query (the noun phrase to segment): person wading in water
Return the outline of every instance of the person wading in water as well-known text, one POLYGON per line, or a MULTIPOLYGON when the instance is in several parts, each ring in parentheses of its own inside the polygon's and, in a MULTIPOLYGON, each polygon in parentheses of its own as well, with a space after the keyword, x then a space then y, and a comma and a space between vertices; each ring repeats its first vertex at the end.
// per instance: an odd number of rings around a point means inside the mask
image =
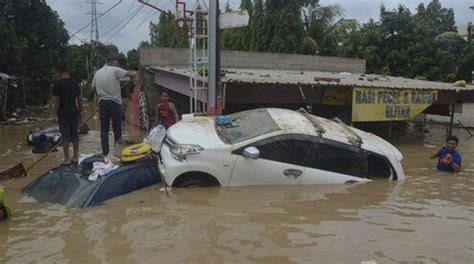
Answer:
POLYGON ((440 171, 459 173, 461 169, 461 164, 462 160, 459 152, 455 150, 460 140, 455 136, 449 136, 446 141, 445 145, 437 152, 430 156, 431 160, 432 159, 438 158, 437 169, 440 171))

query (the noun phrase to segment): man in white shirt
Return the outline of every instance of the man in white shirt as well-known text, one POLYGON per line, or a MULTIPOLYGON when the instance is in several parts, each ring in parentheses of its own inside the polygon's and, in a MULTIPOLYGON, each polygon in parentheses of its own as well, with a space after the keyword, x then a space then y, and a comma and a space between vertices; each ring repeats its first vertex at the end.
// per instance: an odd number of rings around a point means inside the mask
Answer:
POLYGON ((137 75, 136 71, 128 71, 119 67, 118 56, 113 55, 108 58, 106 65, 105 65, 95 73, 92 83, 92 87, 96 89, 99 107, 101 128, 101 139, 102 151, 104 156, 108 155, 110 149, 109 148, 108 135, 110 127, 110 120, 112 120, 112 124, 115 142, 122 137, 122 118, 123 112, 122 107, 121 88, 119 79, 126 76, 133 78, 137 75))

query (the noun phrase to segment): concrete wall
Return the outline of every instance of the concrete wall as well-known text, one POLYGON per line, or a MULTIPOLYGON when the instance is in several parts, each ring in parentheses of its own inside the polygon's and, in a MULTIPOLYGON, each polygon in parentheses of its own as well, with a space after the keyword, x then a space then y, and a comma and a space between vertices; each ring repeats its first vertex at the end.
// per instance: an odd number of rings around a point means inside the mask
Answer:
MULTIPOLYGON (((365 60, 345 58, 301 55, 274 53, 262 53, 235 51, 221 51, 221 59, 222 67, 227 68, 269 69, 282 70, 305 71, 343 72, 360 73, 365 73, 365 60)), ((140 64, 143 66, 187 66, 189 59, 189 53, 188 49, 161 48, 140 48, 140 64)))
MULTIPOLYGON (((454 116, 454 124, 458 126, 458 120, 460 120, 465 126, 470 128, 474 128, 474 103, 466 102, 462 102, 464 103, 460 103, 456 104, 454 116)), ((450 121, 450 116, 428 115, 427 114, 427 119, 428 121, 432 121, 444 123, 449 123, 450 121)))
POLYGON ((469 127, 474 128, 474 103, 470 103, 464 102, 462 105, 461 122, 467 127, 469 127))
MULTIPOLYGON (((152 72, 141 69, 140 81, 141 85, 141 90, 145 92, 146 98, 147 108, 150 124, 148 125, 153 126, 155 121, 155 109, 157 102, 159 102, 160 95, 160 91, 156 88, 154 81, 154 75, 152 72)), ((142 126, 145 124, 141 124, 142 126)))

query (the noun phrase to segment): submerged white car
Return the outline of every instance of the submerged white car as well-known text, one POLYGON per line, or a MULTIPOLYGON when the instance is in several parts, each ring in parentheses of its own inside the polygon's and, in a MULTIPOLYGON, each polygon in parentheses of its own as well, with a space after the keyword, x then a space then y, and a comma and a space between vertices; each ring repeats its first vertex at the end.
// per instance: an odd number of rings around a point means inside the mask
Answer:
POLYGON ((195 117, 190 121, 181 121, 169 128, 160 151, 159 170, 168 186, 180 187, 201 186, 287 185, 333 184, 365 181, 375 179, 400 180, 405 178, 401 162, 403 156, 397 148, 379 137, 348 126, 338 120, 328 120, 304 112, 271 108, 246 111, 222 117, 195 117))

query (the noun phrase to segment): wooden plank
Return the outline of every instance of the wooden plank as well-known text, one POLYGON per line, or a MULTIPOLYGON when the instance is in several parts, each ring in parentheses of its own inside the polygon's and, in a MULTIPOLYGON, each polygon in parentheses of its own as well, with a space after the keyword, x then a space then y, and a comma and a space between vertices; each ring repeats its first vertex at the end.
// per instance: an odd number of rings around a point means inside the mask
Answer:
POLYGON ((3 180, 25 176, 27 175, 27 172, 22 162, 2 172, 0 172, 0 181, 3 180))

